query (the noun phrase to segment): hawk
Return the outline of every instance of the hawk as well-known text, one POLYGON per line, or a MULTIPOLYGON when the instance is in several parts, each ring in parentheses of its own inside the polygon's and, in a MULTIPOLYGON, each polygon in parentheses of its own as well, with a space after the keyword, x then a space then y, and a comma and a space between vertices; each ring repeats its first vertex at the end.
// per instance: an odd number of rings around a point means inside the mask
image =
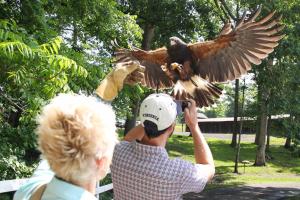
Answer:
POLYGON ((184 100, 191 98, 195 100, 198 107, 206 107, 211 105, 222 94, 222 90, 213 83, 222 83, 236 79, 251 69, 251 64, 259 65, 274 49, 278 45, 278 41, 285 36, 279 32, 285 27, 279 24, 281 17, 274 17, 275 11, 269 14, 265 17, 257 21, 255 20, 262 10, 260 6, 247 20, 245 13, 234 28, 229 22, 224 25, 220 33, 216 39, 209 41, 193 43, 188 44, 176 37, 170 37, 170 44, 164 47, 153 50, 147 51, 136 48, 130 49, 121 48, 116 51, 116 62, 121 62, 131 60, 135 60, 139 61, 141 65, 145 66, 144 81, 146 86, 155 89, 173 88, 172 94, 178 100, 184 100))

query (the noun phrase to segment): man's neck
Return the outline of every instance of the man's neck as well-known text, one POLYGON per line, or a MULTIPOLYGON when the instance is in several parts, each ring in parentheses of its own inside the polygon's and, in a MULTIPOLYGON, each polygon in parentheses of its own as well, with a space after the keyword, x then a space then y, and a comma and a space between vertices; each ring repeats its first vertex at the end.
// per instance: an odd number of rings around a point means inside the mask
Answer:
POLYGON ((167 133, 165 133, 155 138, 150 138, 147 136, 146 135, 142 138, 141 143, 146 145, 155 146, 165 147, 167 142, 168 137, 169 137, 167 133))

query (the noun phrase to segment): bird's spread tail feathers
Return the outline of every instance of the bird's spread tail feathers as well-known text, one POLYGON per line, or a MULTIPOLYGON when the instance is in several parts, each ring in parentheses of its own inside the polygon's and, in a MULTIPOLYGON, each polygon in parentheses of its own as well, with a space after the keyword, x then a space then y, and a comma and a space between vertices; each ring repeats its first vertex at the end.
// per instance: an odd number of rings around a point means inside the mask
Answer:
POLYGON ((173 94, 173 95, 176 99, 180 100, 184 100, 189 98, 193 98, 196 102, 197 106, 202 107, 207 107, 213 104, 214 104, 215 99, 219 98, 222 93, 222 89, 217 86, 210 83, 200 77, 195 75, 188 81, 184 81, 178 80, 174 87, 173 94))

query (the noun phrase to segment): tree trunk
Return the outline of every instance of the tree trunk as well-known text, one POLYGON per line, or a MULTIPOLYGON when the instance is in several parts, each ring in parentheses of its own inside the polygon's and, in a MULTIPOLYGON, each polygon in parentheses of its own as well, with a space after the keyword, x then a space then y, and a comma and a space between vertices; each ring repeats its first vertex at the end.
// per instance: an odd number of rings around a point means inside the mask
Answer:
POLYGON ((267 116, 268 108, 268 103, 267 98, 268 100, 269 90, 266 88, 262 88, 262 100, 260 103, 260 131, 258 141, 258 146, 256 155, 255 166, 265 166, 265 154, 266 142, 266 138, 268 122, 268 114, 267 116))
POLYGON ((289 149, 291 148, 291 137, 289 134, 286 139, 286 141, 284 147, 284 148, 289 149))
POLYGON ((151 42, 154 36, 154 26, 150 24, 146 24, 144 28, 144 31, 142 43, 142 49, 145 50, 150 50, 151 46, 151 42))
MULTIPOLYGON (((257 116, 256 125, 256 132, 255 139, 254 143, 257 145, 259 144, 260 130, 261 119, 261 115, 259 115, 257 116)), ((261 95, 262 97, 262 92, 261 87, 262 86, 258 85, 258 93, 257 95, 258 109, 257 108, 258 112, 261 108, 261 107, 260 103, 262 102, 261 95)))
POLYGON ((270 134, 271 130, 271 114, 269 114, 268 116, 268 120, 267 135, 267 141, 266 148, 266 152, 270 152, 270 147, 269 149, 270 143, 270 138, 271 132, 270 134))
POLYGON ((20 120, 21 114, 22 116, 22 111, 20 109, 16 108, 17 111, 14 112, 12 111, 9 113, 7 121, 11 126, 15 128, 19 126, 20 120))
MULTIPOLYGON (((134 101, 131 107, 132 115, 128 115, 126 120, 124 134, 125 134, 130 130, 136 125, 136 119, 138 114, 139 106, 139 100, 132 100, 134 101)), ((143 50, 150 50, 151 44, 151 42, 154 36, 154 26, 150 24, 146 24, 144 28, 144 32, 143 36, 142 47, 143 50)))
POLYGON ((236 155, 235 162, 234 173, 238 173, 238 165, 240 157, 241 137, 243 129, 244 112, 244 108, 245 92, 245 78, 244 80, 244 86, 242 88, 242 101, 240 118, 239 131, 238 144, 237 142, 236 155))
POLYGON ((136 119, 138 115, 139 106, 140 102, 139 99, 137 99, 131 108, 132 114, 131 116, 129 115, 128 114, 125 124, 124 136, 125 135, 134 127, 135 127, 136 123, 136 119))
MULTIPOLYGON (((291 130, 290 129, 286 131, 288 131, 288 133, 284 147, 284 148, 289 149, 291 148, 292 134, 291 130)), ((290 119, 289 117, 290 122, 289 120, 290 125, 291 125, 293 121, 293 117, 291 113, 290 115, 290 119)))
POLYGON ((72 49, 78 52, 80 52, 83 50, 79 47, 78 42, 79 32, 77 24, 74 18, 72 24, 73 24, 73 28, 72 43, 72 49))
POLYGON ((232 136, 231 147, 235 148, 237 143, 238 126, 239 124, 237 120, 238 116, 239 98, 239 79, 236 79, 235 84, 235 97, 234 114, 234 128, 232 136))
POLYGON ((256 123, 256 131, 255 140, 254 142, 257 146, 259 144, 260 130, 260 126, 261 120, 260 116, 261 115, 257 116, 256 123))

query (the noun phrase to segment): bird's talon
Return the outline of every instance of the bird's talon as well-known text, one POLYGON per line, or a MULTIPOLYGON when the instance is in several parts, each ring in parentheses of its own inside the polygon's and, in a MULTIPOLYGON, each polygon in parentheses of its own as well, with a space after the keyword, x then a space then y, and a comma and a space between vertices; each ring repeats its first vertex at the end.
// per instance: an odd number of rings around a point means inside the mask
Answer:
POLYGON ((165 72, 168 70, 166 65, 161 65, 161 69, 165 72))

